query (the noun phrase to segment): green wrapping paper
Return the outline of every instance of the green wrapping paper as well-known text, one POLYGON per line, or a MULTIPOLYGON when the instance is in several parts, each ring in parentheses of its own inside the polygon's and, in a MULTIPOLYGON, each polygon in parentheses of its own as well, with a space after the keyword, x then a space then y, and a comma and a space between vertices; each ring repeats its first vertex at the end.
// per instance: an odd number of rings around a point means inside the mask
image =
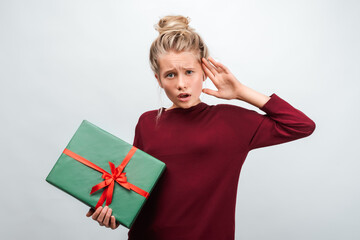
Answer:
MULTIPOLYGON (((66 148, 91 162, 111 174, 109 163, 110 161, 117 167, 121 164, 126 156, 133 146, 89 122, 84 120, 81 124, 68 144, 66 148)), ((105 188, 101 189, 93 194, 90 194, 92 187, 104 181, 102 173, 92 168, 87 166, 64 153, 62 153, 47 177, 46 181, 71 195, 91 207, 95 207, 101 196, 105 188)), ((149 193, 151 198, 151 192, 166 167, 164 163, 139 149, 137 149, 123 170, 126 174, 127 181, 139 188, 149 193)), ((125 227, 130 228, 144 205, 146 198, 135 191, 126 189, 115 181, 111 205, 108 206, 113 210, 112 215, 125 227)))

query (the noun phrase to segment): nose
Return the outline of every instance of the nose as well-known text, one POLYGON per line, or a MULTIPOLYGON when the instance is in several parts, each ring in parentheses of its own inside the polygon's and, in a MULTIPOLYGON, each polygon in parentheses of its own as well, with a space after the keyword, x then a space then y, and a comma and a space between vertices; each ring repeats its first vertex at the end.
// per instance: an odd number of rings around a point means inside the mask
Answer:
POLYGON ((177 87, 179 90, 184 89, 187 87, 186 75, 185 77, 183 74, 179 74, 178 76, 177 87))

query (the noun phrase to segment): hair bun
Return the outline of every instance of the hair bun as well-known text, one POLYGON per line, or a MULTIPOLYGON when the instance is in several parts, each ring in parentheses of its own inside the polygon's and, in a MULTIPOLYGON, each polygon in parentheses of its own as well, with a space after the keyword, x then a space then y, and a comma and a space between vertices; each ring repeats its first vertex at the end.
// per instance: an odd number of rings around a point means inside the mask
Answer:
POLYGON ((181 32, 193 30, 195 30, 188 26, 191 19, 189 17, 185 17, 180 15, 170 15, 164 17, 159 20, 158 24, 154 25, 155 29, 159 32, 160 35, 166 33, 164 32, 176 31, 181 32))

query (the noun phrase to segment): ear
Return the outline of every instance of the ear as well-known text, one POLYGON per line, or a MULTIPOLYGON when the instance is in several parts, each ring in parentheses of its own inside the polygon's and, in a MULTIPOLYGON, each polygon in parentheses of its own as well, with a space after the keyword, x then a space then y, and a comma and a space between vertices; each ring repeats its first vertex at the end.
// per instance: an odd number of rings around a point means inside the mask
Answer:
POLYGON ((161 81, 158 76, 159 75, 155 74, 155 78, 156 78, 160 87, 163 88, 161 81))

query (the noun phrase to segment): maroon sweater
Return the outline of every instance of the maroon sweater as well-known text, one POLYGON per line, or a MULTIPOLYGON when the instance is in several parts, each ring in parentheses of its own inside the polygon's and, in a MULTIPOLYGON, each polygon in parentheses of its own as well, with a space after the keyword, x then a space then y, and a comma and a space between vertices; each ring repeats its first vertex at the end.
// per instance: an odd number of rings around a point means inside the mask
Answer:
POLYGON ((234 239, 235 229, 235 207, 238 181, 241 168, 249 151, 253 149, 287 142, 308 136, 315 130, 315 123, 302 112, 293 107, 275 94, 271 94, 270 99, 261 109, 266 115, 259 114, 255 111, 228 104, 208 105, 203 102, 186 109, 180 108, 171 109, 166 112, 164 108, 157 126, 156 121, 157 110, 148 111, 141 115, 135 130, 135 136, 133 145, 162 161, 166 164, 166 169, 156 185, 128 234, 130 240, 229 240, 234 239))

